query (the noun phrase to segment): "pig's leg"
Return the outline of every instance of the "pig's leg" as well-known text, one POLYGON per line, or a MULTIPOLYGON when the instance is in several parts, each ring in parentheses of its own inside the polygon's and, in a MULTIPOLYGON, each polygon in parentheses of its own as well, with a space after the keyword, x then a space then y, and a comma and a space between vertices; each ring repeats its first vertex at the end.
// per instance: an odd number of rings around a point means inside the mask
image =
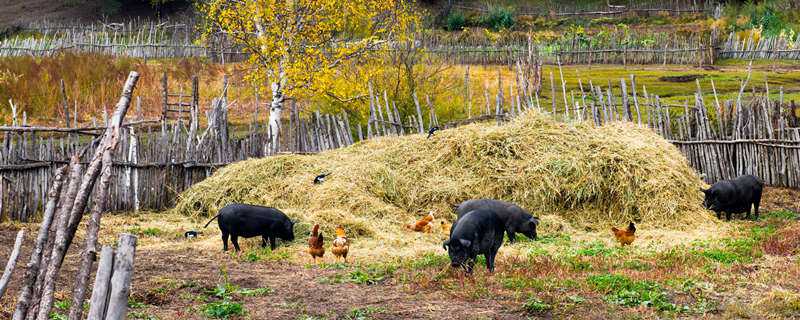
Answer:
POLYGON ((516 232, 511 231, 507 231, 508 238, 510 243, 514 244, 516 240, 515 233, 516 232))
POLYGON ((269 238, 270 246, 271 250, 275 250, 276 248, 276 240, 275 236, 270 236, 269 238))
POLYGON ((231 241, 234 246, 235 250, 235 251, 239 252, 240 250, 240 248, 238 242, 238 235, 232 234, 231 237, 231 241))
POLYGON ((225 232, 222 233, 223 247, 223 251, 227 251, 228 249, 228 242, 229 234, 225 232))
POLYGON ((262 235, 262 242, 261 247, 264 248, 266 247, 267 243, 267 237, 266 235, 262 235))

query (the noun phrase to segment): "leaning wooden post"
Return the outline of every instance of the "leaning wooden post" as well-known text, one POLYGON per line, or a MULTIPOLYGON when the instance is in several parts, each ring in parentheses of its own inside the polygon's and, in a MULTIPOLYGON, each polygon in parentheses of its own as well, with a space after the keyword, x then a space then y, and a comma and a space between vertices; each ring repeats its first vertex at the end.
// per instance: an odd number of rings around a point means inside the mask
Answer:
POLYGON ((24 230, 19 230, 18 234, 17 234, 14 246, 6 264, 5 270, 0 278, 0 299, 3 297, 10 280, 13 270, 15 269, 18 258, 24 237, 24 230))
POLYGON ((92 320, 103 320, 105 315, 108 304, 110 287, 110 283, 112 275, 114 262, 114 252, 112 248, 108 246, 104 246, 101 251, 90 303, 90 308, 87 319, 92 320))
POLYGON ((114 262, 113 274, 111 280, 111 290, 105 320, 125 320, 128 309, 128 301, 130 290, 130 286, 134 265, 134 260, 137 238, 130 234, 123 233, 120 236, 114 262))
MULTIPOLYGON (((132 71, 125 83, 120 99, 116 105, 116 109, 102 139, 83 176, 80 180, 80 186, 75 196, 69 215, 65 217, 68 221, 66 228, 57 230, 53 250, 45 277, 41 300, 37 316, 37 320, 47 320, 52 306, 56 279, 66 253, 71 243, 84 212, 91 190, 100 171, 102 156, 113 137, 114 128, 120 127, 130 104, 133 90, 139 77, 137 72, 132 71)), ((72 201, 72 196, 65 199, 68 203, 72 201)), ((63 227, 60 221, 58 226, 63 227)))
POLYGON ((20 320, 24 319, 27 313, 36 280, 40 270, 45 244, 50 234, 50 229, 59 199, 64 180, 64 176, 68 166, 63 166, 56 170, 53 182, 48 193, 48 200, 45 206, 42 220, 34 247, 27 265, 25 274, 23 278, 22 285, 13 317, 14 320, 20 320))
POLYGON ((109 146, 104 150, 101 176, 94 195, 91 219, 89 220, 86 235, 86 246, 82 254, 80 267, 77 275, 75 279, 75 286, 73 292, 73 299, 69 314, 69 319, 81 319, 86 289, 93 263, 96 258, 96 250, 102 214, 105 210, 105 204, 111 177, 112 161, 112 151, 116 146, 119 134, 119 128, 118 126, 112 134, 112 139, 109 146))

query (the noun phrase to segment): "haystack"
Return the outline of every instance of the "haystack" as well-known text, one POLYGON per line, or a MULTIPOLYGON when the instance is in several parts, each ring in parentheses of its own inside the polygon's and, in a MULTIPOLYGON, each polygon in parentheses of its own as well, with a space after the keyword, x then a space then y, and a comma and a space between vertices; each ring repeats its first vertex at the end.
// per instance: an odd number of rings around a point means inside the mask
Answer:
POLYGON ((655 227, 682 229, 709 221, 709 215, 702 207, 701 180, 676 148, 649 129, 637 127, 630 123, 614 123, 598 127, 585 123, 562 123, 532 111, 505 125, 475 124, 439 132, 429 140, 423 135, 380 138, 316 155, 286 155, 244 161, 230 165, 181 194, 176 209, 179 213, 194 216, 212 216, 227 203, 238 202, 266 205, 282 209, 293 218, 310 224, 320 223, 329 235, 336 224, 342 224, 356 236, 387 239, 406 231, 402 227, 433 209, 437 218, 453 219, 452 205, 473 198, 498 198, 518 203, 536 215, 555 215, 554 219, 578 226, 592 225, 599 227, 636 221, 655 227), (333 172, 323 184, 312 184, 314 177, 322 172, 333 172))

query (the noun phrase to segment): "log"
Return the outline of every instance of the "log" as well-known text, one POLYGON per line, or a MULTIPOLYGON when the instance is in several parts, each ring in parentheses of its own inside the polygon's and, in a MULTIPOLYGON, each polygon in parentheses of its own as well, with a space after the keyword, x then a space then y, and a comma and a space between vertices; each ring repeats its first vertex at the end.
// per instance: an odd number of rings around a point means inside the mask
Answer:
POLYGON ((47 289, 45 286, 50 268, 54 267, 53 258, 54 244, 60 237, 63 238, 63 233, 66 228, 67 223, 73 202, 69 199, 74 199, 80 180, 80 176, 82 172, 82 167, 79 163, 80 157, 77 155, 73 155, 72 160, 69 166, 70 170, 68 187, 63 190, 63 193, 56 198, 55 203, 57 207, 57 215, 52 218, 57 218, 56 223, 51 225, 47 232, 40 229, 39 238, 44 237, 47 243, 43 246, 45 251, 41 254, 41 267, 37 267, 36 276, 31 298, 27 299, 22 298, 25 291, 21 291, 21 297, 14 314, 13 320, 32 319, 36 319, 36 314, 31 310, 27 310, 28 306, 25 302, 33 303, 36 302, 33 306, 38 306, 44 293, 47 289))
POLYGON ((130 234, 122 233, 119 238, 119 242, 114 260, 113 274, 111 280, 111 290, 105 320, 124 320, 127 314, 129 293, 130 293, 130 286, 134 265, 134 261, 137 238, 130 234))
POLYGON ((77 320, 81 319, 87 284, 89 280, 91 268, 97 254, 96 250, 100 225, 101 216, 105 209, 105 205, 107 198, 112 166, 111 159, 111 151, 116 145, 119 132, 117 127, 117 132, 111 142, 112 146, 106 149, 103 155, 103 164, 99 184, 95 189, 91 218, 88 224, 85 249, 82 254, 80 267, 76 277, 72 303, 69 314, 69 319, 73 319, 77 320))
POLYGON ((109 126, 105 133, 101 142, 83 176, 80 180, 80 185, 69 214, 66 230, 59 229, 56 234, 56 239, 46 276, 37 318, 39 320, 47 320, 52 307, 55 282, 66 252, 71 244, 87 203, 89 195, 100 170, 101 159, 104 152, 114 146, 111 141, 115 139, 114 132, 118 131, 130 104, 132 94, 139 77, 139 73, 131 71, 125 83, 120 99, 117 104, 109 126))
POLYGON ((24 230, 19 230, 18 234, 17 234, 14 246, 6 264, 5 270, 0 278, 0 300, 3 297, 11 278, 14 269, 15 269, 18 258, 24 237, 24 230))
POLYGON ((114 253, 112 248, 104 245, 101 251, 90 303, 90 307, 87 319, 92 320, 100 320, 104 319, 108 303, 110 287, 110 283, 112 275, 114 262, 114 253))

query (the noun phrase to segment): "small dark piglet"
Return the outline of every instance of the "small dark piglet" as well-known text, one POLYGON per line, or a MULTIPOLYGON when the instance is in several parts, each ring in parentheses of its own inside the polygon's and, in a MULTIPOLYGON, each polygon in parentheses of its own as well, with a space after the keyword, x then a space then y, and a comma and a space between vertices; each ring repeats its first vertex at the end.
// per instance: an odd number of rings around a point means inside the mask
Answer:
POLYGON ((269 239, 271 249, 276 249, 276 237, 286 241, 294 241, 294 222, 287 217, 284 213, 279 210, 274 208, 242 204, 230 204, 220 209, 218 214, 207 223, 204 228, 208 226, 214 219, 218 219, 218 224, 222 234, 223 246, 223 250, 227 252, 228 246, 229 235, 236 251, 241 251, 238 242, 238 237, 248 238, 258 236, 262 236, 262 247, 266 247, 267 239, 269 239))
POLYGON ((509 242, 515 243, 515 233, 522 233, 527 237, 535 240, 537 237, 536 229, 539 223, 539 219, 533 216, 525 210, 515 204, 505 201, 490 199, 474 199, 465 201, 458 205, 455 210, 458 217, 457 220, 469 212, 478 209, 489 209, 494 211, 502 222, 509 238, 509 242))
POLYGON ((759 209, 763 188, 763 183, 756 177, 752 175, 744 175, 732 180, 724 180, 716 182, 709 189, 701 190, 705 193, 704 207, 717 213, 717 218, 721 219, 721 213, 725 212, 727 221, 730 221, 732 213, 747 213, 748 219, 754 206, 755 212, 754 220, 758 220, 759 216, 759 209))
POLYGON ((191 231, 186 231, 184 235, 185 238, 196 238, 198 236, 198 232, 193 230, 189 230, 191 231))
POLYGON ((448 251, 452 267, 463 267, 468 274, 472 272, 477 255, 483 254, 486 259, 487 267, 490 272, 494 271, 495 263, 494 265, 495 257, 503 241, 504 225, 498 216, 494 211, 486 209, 478 209, 480 210, 470 211, 462 217, 452 226, 450 238, 443 243, 443 248, 448 251))

